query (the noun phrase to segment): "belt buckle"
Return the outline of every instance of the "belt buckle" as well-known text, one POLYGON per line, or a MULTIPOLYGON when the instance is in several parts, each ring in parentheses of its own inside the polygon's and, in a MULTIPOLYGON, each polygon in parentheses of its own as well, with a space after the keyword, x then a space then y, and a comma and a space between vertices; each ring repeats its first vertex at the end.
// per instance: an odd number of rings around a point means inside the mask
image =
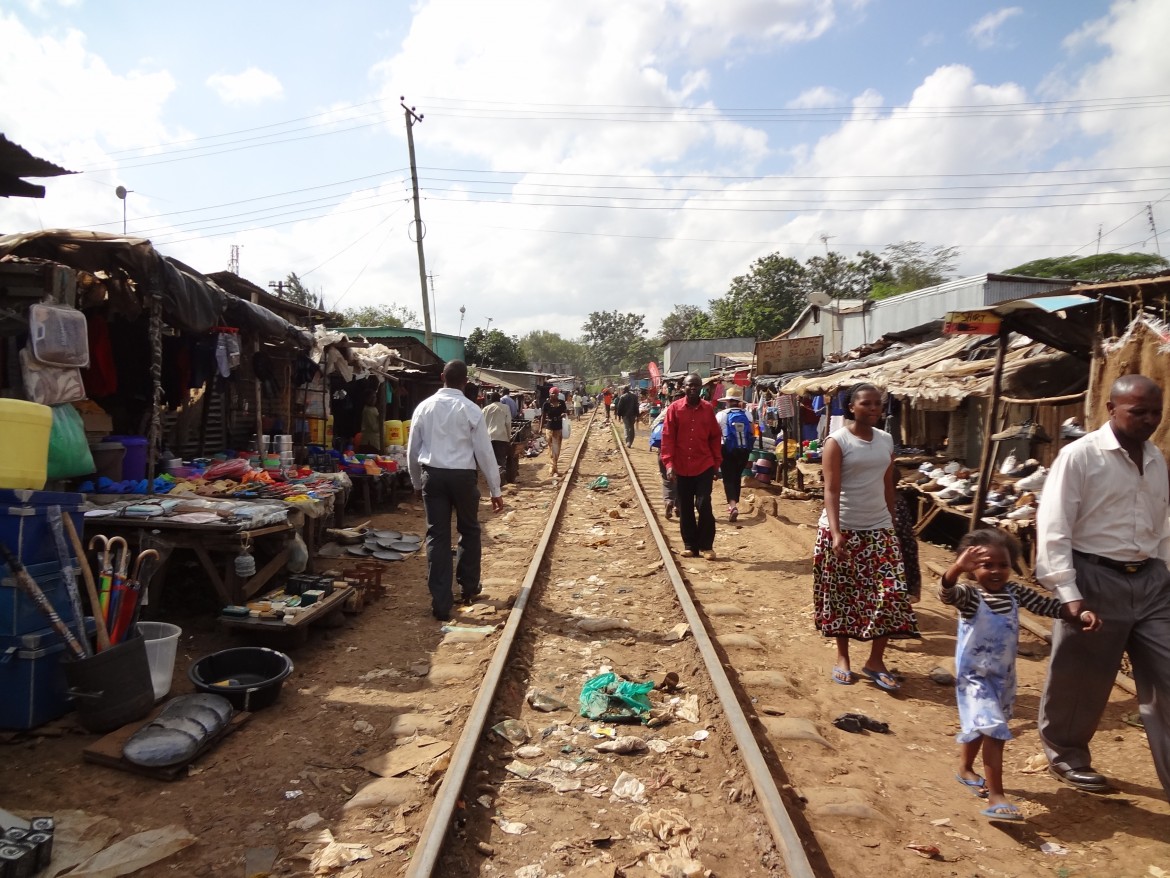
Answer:
POLYGON ((1125 573, 1129 575, 1132 575, 1140 572, 1143 567, 1145 562, 1135 562, 1133 563, 1124 563, 1122 567, 1125 573))

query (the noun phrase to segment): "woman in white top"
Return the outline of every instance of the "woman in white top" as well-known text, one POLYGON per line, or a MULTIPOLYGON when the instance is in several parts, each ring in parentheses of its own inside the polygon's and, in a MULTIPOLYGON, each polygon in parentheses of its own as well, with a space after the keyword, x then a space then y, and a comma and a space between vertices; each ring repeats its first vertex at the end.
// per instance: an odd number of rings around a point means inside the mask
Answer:
POLYGON ((814 611, 817 630, 837 641, 837 661, 831 678, 839 684, 853 684, 857 678, 850 668, 849 640, 870 641, 870 653, 860 673, 885 691, 896 691, 900 685, 883 662, 888 639, 919 637, 916 618, 909 601, 903 558, 894 528, 893 445, 890 435, 875 427, 882 417, 882 393, 870 383, 854 386, 849 395, 845 425, 829 435, 824 446, 822 462, 825 487, 825 507, 821 517, 814 552, 814 611))

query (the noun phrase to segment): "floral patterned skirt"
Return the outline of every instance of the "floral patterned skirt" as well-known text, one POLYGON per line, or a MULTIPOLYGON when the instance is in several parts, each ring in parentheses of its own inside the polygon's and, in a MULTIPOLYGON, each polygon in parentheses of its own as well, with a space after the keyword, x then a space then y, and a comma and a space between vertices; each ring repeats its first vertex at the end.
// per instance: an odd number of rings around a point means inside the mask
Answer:
POLYGON ((832 553, 832 538, 828 527, 820 527, 814 550, 814 613, 816 628, 828 637, 845 637, 866 641, 881 637, 900 638, 920 638, 915 614, 910 604, 902 555, 898 538, 893 529, 842 531, 852 548, 849 557, 842 562, 832 553))

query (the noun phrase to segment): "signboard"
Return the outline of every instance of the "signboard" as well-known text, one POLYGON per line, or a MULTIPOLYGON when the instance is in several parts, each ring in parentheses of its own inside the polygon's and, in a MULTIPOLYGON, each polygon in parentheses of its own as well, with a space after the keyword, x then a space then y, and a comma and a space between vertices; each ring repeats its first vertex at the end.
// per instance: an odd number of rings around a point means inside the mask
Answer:
POLYGON ((944 328, 944 334, 995 335, 999 333, 1001 320, 999 316, 986 311, 973 311, 969 312, 948 312, 945 317, 944 328))
POLYGON ((782 339, 759 342, 755 344, 756 375, 779 375, 819 368, 823 363, 823 351, 824 337, 819 336, 791 339, 782 339))

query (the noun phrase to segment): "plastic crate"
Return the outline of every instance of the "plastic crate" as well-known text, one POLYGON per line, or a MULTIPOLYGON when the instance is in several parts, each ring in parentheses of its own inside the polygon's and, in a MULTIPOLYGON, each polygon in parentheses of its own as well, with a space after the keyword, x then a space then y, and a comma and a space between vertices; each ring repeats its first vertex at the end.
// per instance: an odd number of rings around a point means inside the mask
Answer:
MULTIPOLYGON (((48 519, 48 507, 60 506, 63 514, 69 514, 79 535, 83 534, 84 522, 81 508, 84 498, 82 494, 73 493, 0 489, 0 538, 26 567, 51 561, 59 561, 57 548, 48 519)), ((8 565, 0 561, 0 577, 9 577, 8 565)))
MULTIPOLYGON (((18 636, 43 629, 48 625, 48 620, 35 603, 19 586, 5 565, 3 578, 0 578, 0 637, 18 636)), ((29 565, 26 569, 41 589, 59 616, 68 623, 75 618, 64 582, 61 565, 55 561, 45 563, 29 565)), ((78 572, 74 574, 80 586, 82 576, 78 572)))
MULTIPOLYGON (((0 700, 0 728, 8 730, 31 729, 58 718, 73 709, 64 672, 60 664, 67 653, 65 643, 52 627, 14 636, 0 636, 0 691, 5 694, 0 700)), ((94 619, 87 617, 86 628, 91 638, 95 628, 94 619)))

